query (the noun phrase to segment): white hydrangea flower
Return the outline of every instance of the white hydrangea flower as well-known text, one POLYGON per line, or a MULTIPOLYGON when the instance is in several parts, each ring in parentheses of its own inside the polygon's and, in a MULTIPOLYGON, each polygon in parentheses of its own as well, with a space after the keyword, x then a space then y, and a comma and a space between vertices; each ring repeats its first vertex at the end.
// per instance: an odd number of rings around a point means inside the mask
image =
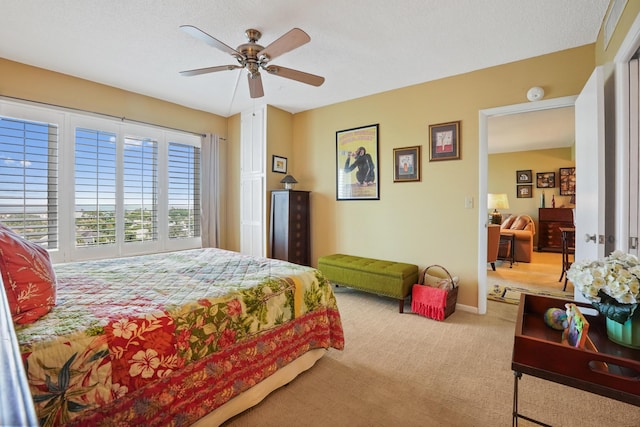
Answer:
POLYGON ((635 255, 629 254, 616 250, 608 257, 603 260, 597 261, 584 260, 573 263, 567 274, 568 278, 581 293, 588 299, 595 302, 600 302, 599 291, 603 292, 622 304, 630 304, 637 303, 640 299, 640 267, 638 259, 635 255))

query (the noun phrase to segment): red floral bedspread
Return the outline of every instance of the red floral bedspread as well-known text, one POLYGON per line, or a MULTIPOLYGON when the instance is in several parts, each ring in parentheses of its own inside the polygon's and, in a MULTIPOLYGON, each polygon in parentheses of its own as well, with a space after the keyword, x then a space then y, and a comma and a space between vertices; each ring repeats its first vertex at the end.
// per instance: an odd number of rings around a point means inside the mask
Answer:
POLYGON ((16 331, 36 408, 41 425, 187 425, 259 382, 304 353, 315 348, 344 348, 344 339, 336 301, 328 281, 315 269, 275 260, 250 257, 218 249, 199 249, 162 254, 56 265, 58 303, 51 312, 33 324, 18 326, 16 331))

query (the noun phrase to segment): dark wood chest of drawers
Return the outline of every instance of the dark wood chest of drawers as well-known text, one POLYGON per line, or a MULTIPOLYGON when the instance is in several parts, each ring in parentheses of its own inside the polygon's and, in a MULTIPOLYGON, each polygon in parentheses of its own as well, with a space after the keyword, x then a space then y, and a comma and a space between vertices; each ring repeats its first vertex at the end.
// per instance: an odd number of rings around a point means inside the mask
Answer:
POLYGON ((539 222, 538 231, 538 251, 557 252, 562 252, 562 237, 559 229, 562 227, 574 227, 573 210, 569 208, 539 208, 539 213, 538 218, 539 222))
POLYGON ((303 265, 310 265, 310 230, 309 207, 309 192, 293 190, 273 190, 271 199, 270 256, 275 259, 279 259, 303 265))

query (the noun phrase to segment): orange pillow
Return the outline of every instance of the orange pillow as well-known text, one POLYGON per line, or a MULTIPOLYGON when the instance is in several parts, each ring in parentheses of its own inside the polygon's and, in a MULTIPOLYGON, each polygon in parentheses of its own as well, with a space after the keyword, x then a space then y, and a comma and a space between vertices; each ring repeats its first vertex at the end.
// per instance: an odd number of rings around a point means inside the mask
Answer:
POLYGON ((525 228, 529 223, 529 218, 524 216, 518 216, 515 220, 510 228, 513 230, 524 230, 525 228))
POLYGON ((507 229, 511 228, 512 225, 516 218, 514 215, 510 215, 507 219, 505 219, 501 225, 501 229, 507 229))
POLYGON ((2 273, 2 278, 13 320, 18 324, 32 323, 42 316, 48 313, 55 304, 56 296, 56 285, 55 274, 47 251, 42 247, 23 238, 4 225, 0 224, 0 269, 2 273))

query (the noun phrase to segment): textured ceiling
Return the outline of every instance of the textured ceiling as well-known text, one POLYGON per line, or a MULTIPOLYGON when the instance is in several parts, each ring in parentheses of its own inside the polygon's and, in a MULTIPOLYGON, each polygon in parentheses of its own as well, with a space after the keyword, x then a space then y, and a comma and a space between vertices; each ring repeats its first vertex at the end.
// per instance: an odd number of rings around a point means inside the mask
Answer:
POLYGON ((312 1, 270 0, 3 0, 0 12, 0 57, 52 70, 165 100, 226 117, 262 104, 269 104, 293 113, 368 95, 595 42, 609 0, 400 0, 396 2, 377 0, 334 0, 312 1), (311 42, 274 60, 275 64, 324 76, 327 81, 319 88, 263 73, 265 97, 253 100, 249 97, 245 71, 236 70, 192 77, 179 76, 181 70, 236 63, 230 56, 180 31, 179 25, 193 24, 233 48, 245 42, 244 29, 255 28, 264 33, 260 42, 264 47, 292 28, 297 26, 310 34, 311 42))
MULTIPOLYGON (((608 0, 406 0, 394 2, 379 0, 334 0, 312 1, 274 0, 2 0, 0 11, 0 57, 75 76, 227 117, 263 104, 269 104, 293 113, 331 104, 595 42, 608 5, 608 0), (322 86, 314 87, 262 72, 265 97, 251 100, 244 69, 190 77, 179 76, 178 71, 236 63, 232 57, 182 32, 179 25, 194 25, 234 48, 245 42, 244 30, 254 27, 263 33, 259 43, 265 46, 296 26, 310 34, 311 42, 275 59, 274 64, 324 76, 326 80, 322 86)), ((490 119, 489 153, 569 146, 574 142, 572 108, 490 119)))

